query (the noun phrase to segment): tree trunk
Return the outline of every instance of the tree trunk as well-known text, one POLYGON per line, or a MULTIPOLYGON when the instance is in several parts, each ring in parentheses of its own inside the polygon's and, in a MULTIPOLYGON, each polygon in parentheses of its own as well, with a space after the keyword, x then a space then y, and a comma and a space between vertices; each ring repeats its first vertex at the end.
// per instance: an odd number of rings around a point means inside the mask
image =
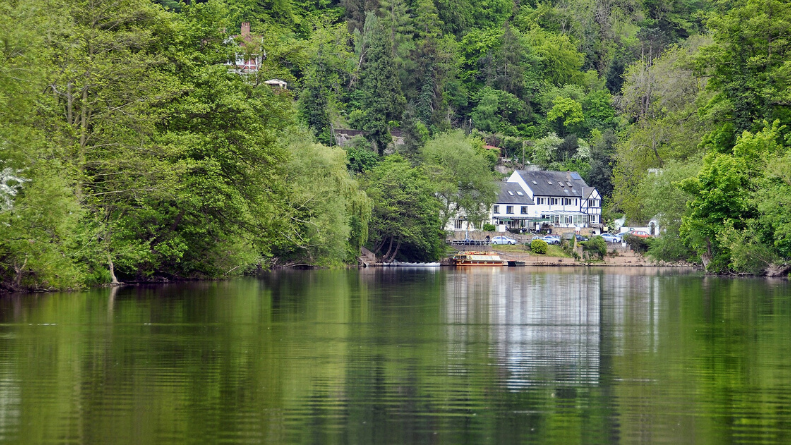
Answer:
POLYGON ((22 265, 20 267, 14 266, 15 275, 13 283, 13 287, 15 290, 20 288, 21 286, 21 281, 28 258, 27 259, 27 255, 22 265))
POLYGON ((387 251, 383 256, 383 262, 386 262, 386 258, 388 258, 392 250, 393 244, 393 238, 391 235, 389 246, 387 251))
POLYGON ((114 272, 114 266, 113 262, 109 253, 107 253, 107 257, 109 270, 111 277, 111 284, 112 286, 116 286, 120 285, 120 282, 118 281, 116 276, 114 272))
POLYGON ((400 248, 401 243, 401 239, 399 238, 395 248, 392 253, 389 257, 385 262, 392 262, 397 254, 400 248))

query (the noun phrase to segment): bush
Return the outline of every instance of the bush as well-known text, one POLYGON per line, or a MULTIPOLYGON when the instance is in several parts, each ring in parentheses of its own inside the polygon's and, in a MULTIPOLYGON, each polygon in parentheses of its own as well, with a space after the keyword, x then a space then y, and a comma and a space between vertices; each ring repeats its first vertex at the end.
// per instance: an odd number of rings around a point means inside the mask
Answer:
POLYGON ((582 246, 584 251, 588 252, 591 256, 596 255, 599 259, 603 259, 607 252, 607 244, 605 240, 600 236, 596 236, 591 239, 587 241, 580 243, 582 246))
POLYGON ((642 238, 634 236, 630 234, 624 234, 623 239, 632 250, 636 252, 641 254, 645 254, 648 250, 651 244, 652 238, 642 238))
POLYGON ((547 242, 539 239, 538 239, 531 241, 530 248, 533 253, 540 254, 546 254, 548 249, 548 245, 547 242))
POLYGON ((487 231, 492 232, 490 231, 495 231, 496 229, 495 225, 487 223, 483 224, 483 231, 487 231))

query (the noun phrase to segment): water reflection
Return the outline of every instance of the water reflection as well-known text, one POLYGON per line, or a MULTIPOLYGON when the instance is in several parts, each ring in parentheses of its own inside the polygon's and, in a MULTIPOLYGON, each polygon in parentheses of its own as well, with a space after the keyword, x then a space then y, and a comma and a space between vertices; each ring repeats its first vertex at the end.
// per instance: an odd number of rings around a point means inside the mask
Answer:
POLYGON ((7 443, 428 443, 787 443, 791 437, 791 353, 791 293, 787 280, 705 278, 662 269, 483 268, 466 270, 393 270, 278 272, 259 279, 100 290, 83 293, 0 297, 0 442, 7 443))
POLYGON ((449 336, 456 343, 464 344, 470 337, 470 331, 481 325, 488 325, 491 351, 507 376, 503 384, 510 389, 520 389, 528 386, 553 384, 563 386, 589 385, 598 383, 601 285, 600 275, 572 274, 550 276, 525 269, 506 273, 492 269, 479 268, 459 271, 447 285, 445 299, 449 336))

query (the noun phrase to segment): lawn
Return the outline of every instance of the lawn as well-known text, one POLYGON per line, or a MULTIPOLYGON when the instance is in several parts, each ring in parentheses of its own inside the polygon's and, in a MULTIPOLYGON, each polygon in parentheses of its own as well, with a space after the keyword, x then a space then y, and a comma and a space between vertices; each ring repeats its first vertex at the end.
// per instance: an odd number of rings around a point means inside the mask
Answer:
POLYGON ((494 251, 506 253, 529 253, 536 256, 569 258, 571 255, 566 254, 560 246, 556 245, 549 245, 547 253, 543 255, 532 254, 528 245, 493 245, 492 248, 494 251))

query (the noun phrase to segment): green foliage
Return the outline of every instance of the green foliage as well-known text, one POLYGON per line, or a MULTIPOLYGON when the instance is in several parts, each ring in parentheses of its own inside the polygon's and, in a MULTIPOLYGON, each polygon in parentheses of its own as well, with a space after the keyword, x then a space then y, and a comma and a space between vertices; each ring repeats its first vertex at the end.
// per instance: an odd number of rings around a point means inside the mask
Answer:
POLYGON ((10 288, 72 287, 120 279, 226 276, 279 260, 332 265, 353 260, 371 230, 370 244, 387 257, 435 258, 441 250, 439 226, 457 209, 478 220, 491 200, 496 153, 482 149, 481 139, 500 141, 508 156, 522 155, 541 167, 577 171, 631 219, 662 218, 663 236, 651 245, 651 254, 665 259, 699 255, 715 271, 758 269, 742 247, 750 244, 761 258, 784 263, 791 254, 791 224, 788 217, 788 152, 784 124, 791 123, 788 25, 791 7, 779 0, 751 0, 718 4, 704 28, 702 18, 709 2, 633 2, 600 4, 586 0, 563 2, 353 0, 311 2, 302 0, 174 2, 167 0, 120 0, 108 16, 103 2, 11 1, 0 3, 0 221, 0 279, 10 288), (239 75, 225 66, 236 54, 265 53, 260 70, 239 75), (365 137, 343 151, 324 147, 335 143, 332 130, 348 126, 364 130, 365 137), (361 175, 374 200, 374 217, 368 221, 372 206, 347 172, 361 175), (251 23, 253 37, 229 39, 242 21, 251 23), (263 82, 275 78, 287 80, 290 89, 274 91, 263 82), (392 146, 392 128, 400 128, 406 144, 392 146), (392 147, 410 160, 385 158, 392 147), (332 195, 319 203, 318 194, 332 195))
POLYGON ((364 242, 370 211, 370 205, 365 194, 358 189, 357 182, 347 173, 345 152, 339 148, 332 148, 310 142, 310 138, 303 132, 294 132, 287 142, 290 156, 285 168, 285 181, 292 185, 287 198, 288 207, 293 209, 285 234, 285 238, 274 253, 282 263, 295 262, 322 265, 341 265, 347 258, 347 243, 353 238, 358 248, 354 257, 359 256, 359 248, 364 242), (352 233, 353 229, 361 233, 352 233))
POLYGON ((642 182, 638 191, 638 198, 642 204, 643 214, 650 218, 657 218, 662 231, 661 235, 653 241, 648 252, 653 258, 663 261, 677 261, 686 260, 695 256, 694 252, 687 247, 680 236, 680 230, 682 219, 688 210, 687 203, 692 197, 679 187, 682 182, 697 175, 700 168, 699 162, 690 161, 686 163, 671 161, 665 164, 665 168, 647 176, 642 182))
POLYGON ((694 197, 689 203, 689 214, 682 219, 681 233, 690 245, 701 257, 708 270, 721 273, 730 270, 754 272, 756 267, 755 257, 765 261, 788 258, 788 233, 786 229, 787 212, 777 211, 787 200, 783 195, 788 189, 782 178, 787 177, 788 151, 782 136, 785 129, 776 122, 755 134, 744 132, 733 147, 732 154, 712 152, 704 158, 703 166, 696 178, 682 182, 682 189, 694 197), (745 254, 744 245, 751 246, 754 257, 745 254))
POLYGON ((532 162, 535 164, 546 167, 547 166, 556 159, 556 153, 557 149, 561 144, 564 141, 554 133, 550 133, 549 135, 536 141, 531 149, 531 154, 532 162))
POLYGON ((494 176, 486 157, 484 149, 460 130, 441 134, 426 143, 420 152, 426 174, 433 185, 435 193, 442 205, 440 216, 441 227, 445 227, 452 216, 459 212, 465 215, 467 219, 474 222, 484 220, 494 202, 498 191, 494 176))
POLYGON ((643 238, 631 235, 627 233, 623 235, 622 240, 634 251, 641 254, 644 254, 648 252, 654 240, 653 238, 643 238))
POLYGON ((358 110, 362 113, 357 123, 361 130, 365 130, 369 139, 374 144, 381 155, 391 141, 390 128, 390 122, 400 118, 405 106, 405 102, 393 57, 392 41, 388 37, 387 31, 373 13, 368 13, 365 28, 367 32, 368 46, 365 50, 364 58, 360 73, 359 93, 360 97, 360 106, 358 110))
POLYGON ((533 26, 525 32, 529 43, 537 57, 545 78, 555 86, 560 86, 575 82, 580 79, 584 56, 578 52, 575 46, 567 35, 550 33, 538 27, 533 26))
POLYGON ((362 136, 356 136, 346 148, 347 164, 348 170, 353 173, 363 173, 374 167, 379 163, 380 159, 379 155, 370 148, 370 144, 362 136))
POLYGON ((532 253, 539 254, 546 254, 548 249, 548 243, 543 240, 536 239, 531 242, 530 247, 532 253))
POLYGON ((791 50, 791 37, 788 32, 791 21, 791 3, 779 0, 750 0, 738 4, 731 10, 723 14, 713 15, 707 24, 712 31, 715 43, 702 49, 698 64, 712 76, 708 87, 717 92, 707 107, 723 107, 738 131, 758 129, 762 120, 773 121, 778 119, 785 124, 791 123, 790 87, 791 77, 791 66, 788 62, 788 55, 791 50))
POLYGON ((481 230, 491 232, 496 230, 496 226, 492 224, 488 223, 484 223, 481 230))
POLYGON ((587 253, 589 256, 592 255, 596 256, 600 261, 606 256, 607 252, 607 244, 605 240, 600 236, 595 236, 587 241, 579 243, 583 246, 583 251, 587 253))
POLYGON ((369 245, 372 251, 377 253, 386 261, 397 259, 416 261, 430 261, 437 260, 444 250, 444 233, 440 224, 440 203, 434 195, 434 188, 429 180, 421 170, 413 167, 400 155, 393 155, 388 157, 364 175, 362 181, 364 189, 373 203, 373 210, 369 227, 369 245))
POLYGON ((584 117, 581 104, 572 99, 562 97, 558 96, 553 102, 553 106, 547 115, 547 120, 551 122, 554 121, 558 121, 561 125, 561 135, 565 135, 566 131, 570 130, 573 125, 580 123, 584 121, 584 117))
POLYGON ((487 87, 480 92, 481 96, 477 106, 472 111, 471 116, 474 126, 478 129, 485 131, 515 135, 518 133, 516 126, 521 123, 525 122, 527 116, 524 103, 511 93, 487 87))

